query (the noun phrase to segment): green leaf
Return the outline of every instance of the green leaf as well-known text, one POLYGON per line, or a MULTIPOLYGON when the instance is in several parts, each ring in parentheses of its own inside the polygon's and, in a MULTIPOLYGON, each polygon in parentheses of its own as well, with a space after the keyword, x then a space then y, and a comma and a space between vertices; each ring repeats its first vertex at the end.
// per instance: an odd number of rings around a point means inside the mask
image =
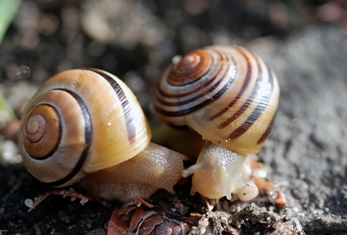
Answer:
MULTIPOLYGON (((8 28, 15 16, 20 5, 21 1, 22 0, 0 0, 0 45, 5 35, 8 28)), ((15 115, 13 110, 1 92, 0 95, 0 125, 2 125, 6 122, 10 120, 15 118, 15 115)))
POLYGON ((3 95, 4 94, 0 93, 0 127, 4 125, 7 121, 9 121, 13 119, 15 119, 16 116, 12 108, 9 104, 6 99, 3 95))
POLYGON ((0 45, 5 35, 8 28, 16 14, 21 2, 21 0, 0 0, 0 45))

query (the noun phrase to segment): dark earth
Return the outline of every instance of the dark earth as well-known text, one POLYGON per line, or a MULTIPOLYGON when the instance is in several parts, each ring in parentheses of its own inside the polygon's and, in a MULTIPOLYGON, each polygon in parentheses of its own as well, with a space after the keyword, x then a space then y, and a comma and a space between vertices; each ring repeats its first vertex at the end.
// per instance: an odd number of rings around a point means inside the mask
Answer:
MULTIPOLYGON (((166 220, 185 221, 192 228, 191 234, 265 234, 347 234, 347 82, 347 6, 344 0, 326 1, 313 0, 297 1, 254 0, 241 1, 185 0, 148 0, 144 1, 132 0, 62 0, 24 0, 14 21, 0 47, 0 70, 1 90, 19 118, 24 107, 37 87, 52 75, 64 70, 83 67, 95 67, 111 72, 126 82, 137 96, 153 128, 161 122, 154 115, 151 99, 158 76, 174 55, 183 54, 202 46, 216 44, 239 44, 253 50, 272 66, 278 77, 281 89, 281 100, 272 135, 258 155, 259 159, 269 170, 268 178, 287 198, 287 207, 281 210, 272 204, 259 201, 252 203, 227 202, 222 200, 217 209, 211 212, 205 210, 198 196, 189 196, 190 182, 175 187, 177 194, 173 196, 162 190, 147 200, 155 206, 153 210, 166 220), (22 72, 30 67, 31 73, 22 72)), ((115 207, 120 206, 119 201, 107 202, 94 199, 82 206, 78 199, 74 201, 55 195, 50 196, 29 213, 23 201, 45 195, 50 189, 30 176, 20 162, 16 146, 13 142, 2 137, 0 147, 0 234, 106 234, 107 224, 115 207)), ((76 186, 74 190, 80 193, 85 193, 76 186)))

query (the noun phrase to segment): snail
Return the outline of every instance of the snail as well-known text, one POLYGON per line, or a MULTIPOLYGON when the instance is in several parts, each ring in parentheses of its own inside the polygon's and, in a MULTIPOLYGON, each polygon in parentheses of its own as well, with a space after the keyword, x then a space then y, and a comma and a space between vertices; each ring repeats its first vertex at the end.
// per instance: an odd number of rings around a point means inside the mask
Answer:
POLYGON ((109 199, 118 199, 124 202, 129 201, 137 197, 147 198, 159 189, 162 188, 174 194, 173 187, 181 177, 181 173, 185 156, 176 152, 150 142, 151 134, 147 120, 136 98, 130 89, 117 77, 107 72, 91 68, 63 71, 48 80, 41 86, 30 102, 23 118, 19 139, 19 146, 24 165, 34 177, 52 187, 65 187, 78 182, 91 193, 98 197, 109 199))
POLYGON ((247 155, 257 153, 269 136, 277 109, 280 91, 277 79, 271 68, 259 57, 250 51, 240 46, 210 46, 193 51, 173 62, 163 73, 160 77, 154 95, 154 101, 155 111, 159 118, 171 126, 181 127, 186 126, 201 135, 203 139, 207 142, 201 151, 196 163, 182 172, 183 178, 193 174, 191 194, 198 192, 204 197, 210 200, 211 204, 223 197, 230 199, 232 194, 236 194, 240 200, 247 201, 257 196, 258 188, 250 177, 250 168, 247 162, 247 155))

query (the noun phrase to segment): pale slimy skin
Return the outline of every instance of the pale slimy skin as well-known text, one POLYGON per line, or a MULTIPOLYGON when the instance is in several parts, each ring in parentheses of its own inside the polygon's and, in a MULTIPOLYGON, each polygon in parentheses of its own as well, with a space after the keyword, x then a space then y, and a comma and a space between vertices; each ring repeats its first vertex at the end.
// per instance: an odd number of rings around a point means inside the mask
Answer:
POLYGON ((253 199, 258 195, 259 191, 256 185, 250 179, 250 174, 251 174, 246 157, 223 147, 209 142, 205 146, 201 151, 200 155, 196 163, 190 167, 182 171, 182 176, 187 177, 193 173, 191 194, 198 192, 205 197, 209 199, 213 199, 217 202, 219 198, 225 197, 230 200, 233 193, 242 201, 248 201, 253 199))

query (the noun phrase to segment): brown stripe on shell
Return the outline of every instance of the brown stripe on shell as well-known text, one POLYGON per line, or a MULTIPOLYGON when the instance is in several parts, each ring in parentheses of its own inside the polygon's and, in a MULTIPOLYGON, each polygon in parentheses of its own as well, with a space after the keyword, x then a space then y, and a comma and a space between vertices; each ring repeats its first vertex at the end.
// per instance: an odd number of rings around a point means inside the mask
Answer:
MULTIPOLYGON (((169 98, 182 98, 186 96, 188 96, 195 93, 201 89, 200 87, 199 87, 195 89, 185 93, 175 94, 170 94, 163 91, 159 85, 159 83, 158 82, 157 88, 157 92, 162 96, 169 98)), ((211 79, 208 79, 206 83, 201 86, 205 87, 209 85, 215 80, 211 79)), ((155 97, 160 103, 162 99, 155 97)), ((209 74, 209 71, 208 72, 209 74)))
POLYGON ((170 85, 179 86, 187 85, 195 82, 207 74, 213 62, 213 60, 210 54, 205 52, 201 50, 198 50, 190 53, 184 56, 181 61, 174 65, 172 70, 168 76, 167 80, 170 85))
MULTIPOLYGON (((175 94, 171 94, 166 92, 161 89, 160 84, 159 82, 157 85, 156 91, 162 96, 169 98, 181 98, 195 93, 200 90, 201 90, 201 87, 205 87, 211 84, 214 80, 216 76, 214 75, 213 79, 208 79, 205 84, 203 84, 195 89, 185 93, 175 94)), ((220 57, 220 61, 222 61, 224 60, 229 63, 230 62, 236 63, 234 59, 235 58, 231 58, 228 56, 222 56, 226 53, 221 54, 219 51, 215 50, 214 50, 220 57)), ((212 63, 212 66, 208 67, 208 70, 206 74, 201 77, 202 78, 207 75, 211 72, 211 68, 213 67, 214 63, 212 63)), ((172 64, 168 69, 169 71, 169 76, 174 69, 172 64)), ((162 99, 155 97, 160 103, 162 99)), ((221 69, 220 68, 216 74, 217 75, 221 69)), ((186 86, 187 84, 183 85, 178 85, 181 86, 186 86)), ((163 79, 165 78, 160 78, 163 79)))
MULTIPOLYGON (((29 142, 22 142, 25 147, 27 154, 32 158, 38 160, 45 160, 52 156, 55 153, 59 146, 61 141, 62 133, 62 124, 61 119, 58 119, 58 124, 59 128, 58 133, 57 140, 55 143, 47 153, 47 154, 42 156, 38 154, 31 153, 30 149, 30 148, 35 148, 36 148, 37 151, 38 146, 34 144, 38 143, 43 144, 42 139, 43 137, 39 140, 35 142, 31 142, 28 138, 25 139, 29 142), (35 145, 31 147, 27 145, 35 145)), ((59 113, 57 109, 53 106, 48 103, 43 102, 38 105, 37 105, 31 109, 30 114, 32 114, 32 112, 36 107, 46 105, 50 107, 55 112, 58 117, 59 113)), ((25 127, 26 129, 26 125, 23 125, 22 129, 23 127, 22 133, 26 132, 25 127)), ((45 147, 49 146, 49 144, 45 144, 45 147)), ((43 153, 42 148, 40 152, 40 154, 43 153)), ((26 119, 25 124, 27 121, 26 119)), ((47 131, 47 130, 48 129, 44 130, 47 131)))
POLYGON ((85 124, 85 146, 83 151, 78 159, 78 161, 70 173, 63 178, 56 181, 47 183, 47 185, 54 187, 65 184, 73 178, 79 173, 83 166, 88 156, 90 147, 91 147, 92 137, 92 127, 91 118, 88 110, 86 105, 83 101, 81 97, 71 91, 64 89, 58 89, 56 90, 61 90, 66 92, 72 96, 75 99, 79 105, 81 109, 85 124))
MULTIPOLYGON (((229 71, 227 70, 226 69, 224 73, 217 82, 207 91, 199 94, 189 99, 177 102, 168 102, 163 100, 159 98, 157 98, 157 101, 162 104, 166 106, 178 106, 185 105, 197 100, 202 97, 206 95, 206 93, 207 93, 211 92, 217 88, 219 84, 223 81, 224 77, 223 76, 229 71)), ((217 78, 216 75, 218 75, 226 66, 227 65, 223 65, 216 74, 203 85, 204 86, 199 87, 198 91, 199 90, 200 90, 204 87, 208 86, 209 85, 217 78)), ((196 93, 198 92, 194 92, 192 93, 196 93)))
MULTIPOLYGON (((236 48, 245 58, 247 62, 247 72, 246 76, 244 80, 243 86, 241 88, 239 92, 231 102, 223 109, 210 117, 210 121, 212 121, 222 115, 235 105, 236 103, 240 98, 248 86, 252 76, 252 68, 249 60, 246 54, 239 49, 241 48, 236 48)), ((223 124, 223 123, 219 125, 219 129, 220 127, 221 129, 228 125, 239 116, 243 111, 239 110, 237 111, 235 115, 240 111, 242 112, 240 114, 235 117, 233 117, 229 118, 229 121, 227 121, 223 124)), ((237 75, 238 74, 234 75, 237 76, 237 75)))
POLYGON ((136 138, 136 129, 133 118, 131 105, 130 105, 125 93, 119 84, 110 76, 102 71, 96 69, 90 68, 83 68, 83 69, 95 72, 96 73, 103 77, 111 86, 115 92, 122 106, 123 113, 126 120, 127 129, 129 142, 131 143, 135 142, 136 138))
POLYGON ((204 101, 193 107, 186 109, 178 111, 166 111, 157 107, 155 107, 155 110, 159 113, 166 116, 174 117, 183 116, 191 113, 201 109, 213 102, 222 96, 229 88, 233 81, 233 78, 231 78, 225 86, 220 90, 212 97, 211 98, 204 101))
MULTIPOLYGON (((277 111, 276 111, 272 118, 272 119, 266 130, 263 134, 259 139, 257 142, 257 144, 260 144, 264 142, 269 136, 271 132, 272 128, 275 118, 275 117, 277 113, 277 111)), ((271 79, 272 82, 273 80, 273 72, 271 68, 266 64, 267 68, 268 72, 269 70, 269 75, 271 79)))
MULTIPOLYGON (((243 114, 252 103, 258 92, 260 88, 260 84, 263 78, 263 74, 262 69, 257 58, 258 57, 254 57, 257 62, 257 66, 258 76, 257 81, 254 86, 250 96, 240 108, 229 118, 222 123, 217 126, 221 129, 222 129, 226 127, 236 120, 239 116, 243 114)), ((252 69, 253 71, 249 58, 244 53, 240 51, 240 52, 245 58, 247 62, 247 74, 244 82, 242 87, 240 91, 231 103, 225 108, 220 112, 219 111, 218 116, 214 114, 213 118, 215 118, 221 115, 234 106, 234 105, 239 99, 242 95, 248 86, 250 82, 252 75, 252 69)), ((214 120, 212 119, 210 118, 210 120, 214 120)))
MULTIPOLYGON (((269 83, 268 83, 271 87, 268 93, 263 95, 262 96, 257 106, 253 111, 251 115, 249 116, 245 122, 230 134, 229 139, 231 140, 236 138, 240 136, 246 132, 256 121, 261 115, 263 113, 267 106, 273 91, 273 78, 269 72, 269 83)), ((258 65, 259 67, 259 63, 258 61, 258 65)))
POLYGON ((257 146, 258 144, 262 144, 269 136, 271 132, 272 128, 277 112, 276 111, 275 115, 273 115, 272 119, 266 130, 263 134, 259 139, 257 142, 257 146))
MULTIPOLYGON (((155 111, 165 116, 171 117, 175 117, 184 116, 191 113, 201 109, 210 104, 222 96, 229 88, 234 81, 235 77, 230 77, 227 83, 214 95, 210 98, 192 107, 183 110, 177 111, 167 111, 156 106, 155 107, 155 111)), ((181 98, 186 95, 190 95, 196 91, 201 90, 201 87, 209 85, 216 79, 216 75, 210 79, 207 80, 207 82, 195 90, 188 93, 178 94, 179 95, 168 94, 161 90, 158 84, 158 92, 163 96, 174 98, 181 98)), ((174 103, 167 102, 157 97, 156 98, 157 101, 167 106, 176 106, 185 105, 189 103, 190 101, 194 101, 206 95, 208 93, 206 92, 198 95, 187 101, 183 101, 174 103)), ((229 55, 224 53, 220 53, 217 49, 213 51, 219 55, 219 60, 224 62, 220 70, 215 74, 220 76, 219 72, 222 71, 223 66, 228 66, 228 63, 233 62, 233 64, 237 64, 234 58, 229 56, 229 55)), ((225 76, 229 71, 229 69, 226 69, 224 74, 222 74, 221 79, 216 82, 208 91, 213 91, 221 83, 225 76)), ((209 72, 211 69, 209 67, 209 72)))

